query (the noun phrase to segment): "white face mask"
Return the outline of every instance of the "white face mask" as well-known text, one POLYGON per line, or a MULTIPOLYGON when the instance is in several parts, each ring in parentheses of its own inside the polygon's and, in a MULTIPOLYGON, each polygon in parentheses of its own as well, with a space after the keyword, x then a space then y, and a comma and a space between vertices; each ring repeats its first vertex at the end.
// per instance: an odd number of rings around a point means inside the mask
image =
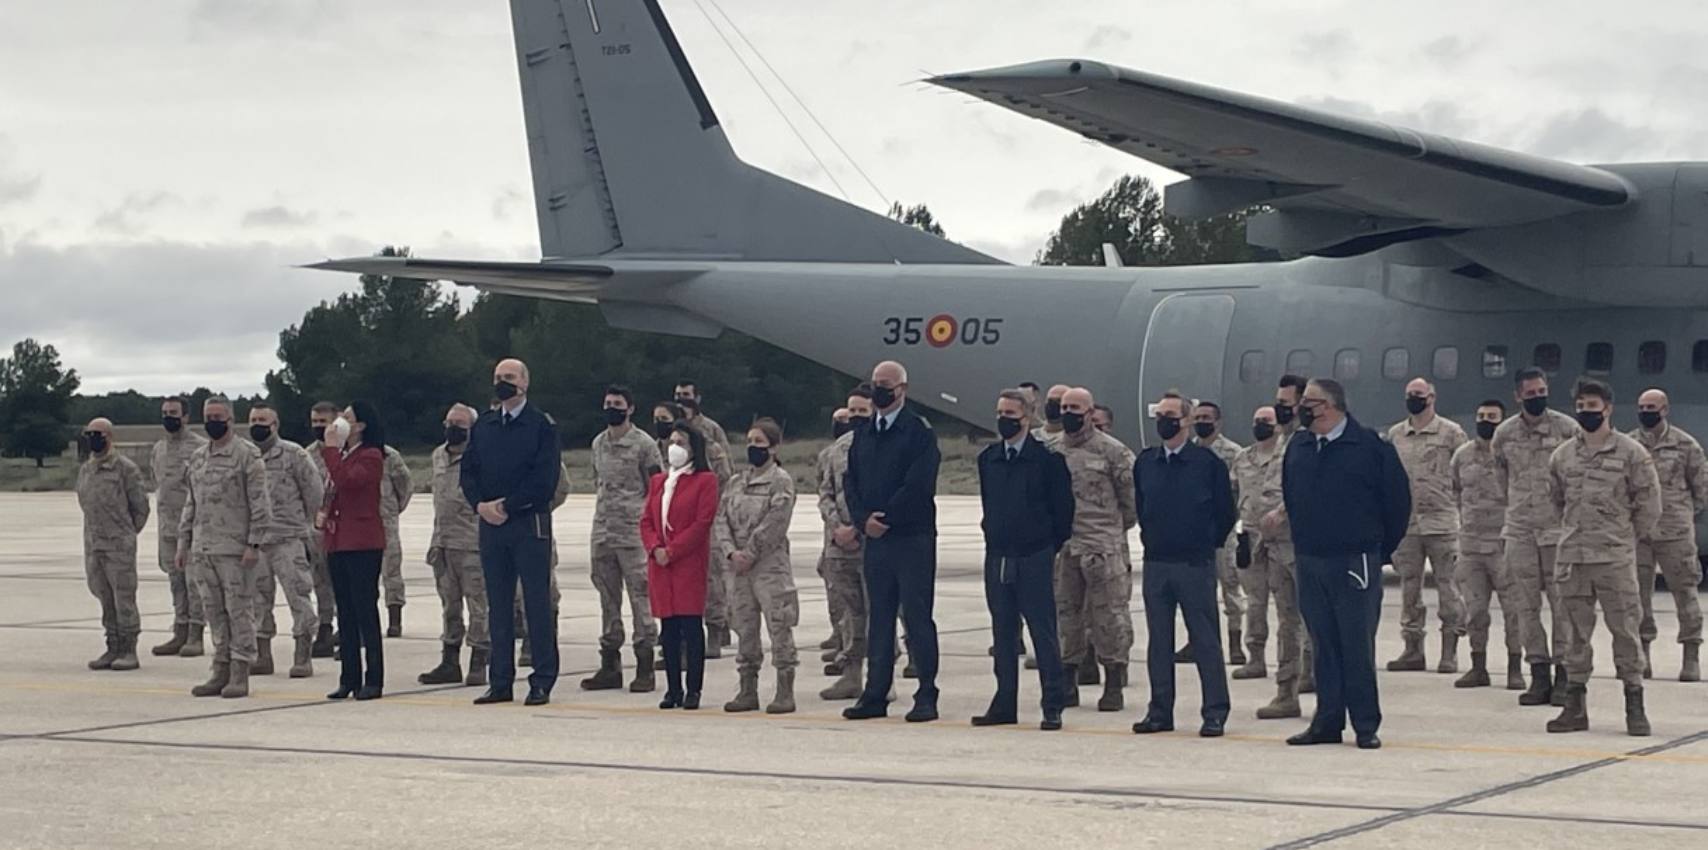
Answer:
POLYGON ((691 456, 689 450, 681 445, 672 443, 668 446, 667 457, 668 461, 672 469, 677 469, 687 466, 691 460, 691 456))

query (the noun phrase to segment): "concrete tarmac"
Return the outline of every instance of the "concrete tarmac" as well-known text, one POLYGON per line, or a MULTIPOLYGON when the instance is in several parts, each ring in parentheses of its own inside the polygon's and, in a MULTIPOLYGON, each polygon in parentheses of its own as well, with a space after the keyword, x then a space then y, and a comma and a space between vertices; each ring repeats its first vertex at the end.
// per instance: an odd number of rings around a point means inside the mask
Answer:
MULTIPOLYGON (((467 848, 528 844, 575 847, 1374 847, 1708 847, 1708 684, 1680 684, 1672 598, 1655 597, 1661 628, 1647 700, 1654 736, 1628 738, 1605 630, 1598 632, 1589 732, 1560 736, 1542 730, 1557 708, 1520 708, 1495 669, 1496 688, 1456 690, 1449 675, 1381 672, 1385 749, 1368 753, 1347 745, 1291 748, 1281 742, 1305 721, 1257 721, 1252 713, 1273 695, 1273 679, 1231 682, 1234 710, 1226 739, 1199 739, 1196 669, 1178 665, 1177 733, 1143 737, 1130 734, 1147 698, 1142 645, 1135 648, 1126 712, 1097 713, 1093 687, 1057 734, 1038 731, 1036 674, 1024 673, 1021 726, 971 729, 992 691, 976 499, 943 498, 936 616, 944 655, 940 722, 904 724, 912 683, 898 680, 901 701, 886 721, 842 721, 843 703, 823 703, 817 644, 828 632, 822 584, 813 570, 822 534, 814 505, 803 499, 791 532, 803 614, 797 714, 773 717, 720 711, 737 685, 732 652, 709 663, 703 711, 658 711, 658 693, 582 692, 575 683, 596 665, 597 600, 586 575, 590 498, 576 496, 559 516, 563 675, 549 707, 473 707, 474 688, 415 684, 438 659, 439 606, 425 556, 431 502, 421 499, 402 519, 408 599, 404 637, 386 642, 387 697, 374 703, 327 702, 337 662, 318 659, 313 679, 288 680, 289 640, 275 642, 279 674, 254 678, 249 700, 192 699, 188 689, 205 677, 209 659, 159 659, 145 653, 171 630, 167 581, 155 565, 153 524, 141 540, 142 670, 91 673, 84 663, 102 651, 98 606, 84 585, 77 504, 70 494, 0 496, 0 847, 313 847, 326 845, 467 848)), ((1390 585, 1377 656, 1383 662, 1399 653, 1398 589, 1390 585)), ((1134 597, 1135 627, 1143 642, 1142 598, 1134 597)), ((291 620, 281 598, 276 615, 283 634, 291 620)))

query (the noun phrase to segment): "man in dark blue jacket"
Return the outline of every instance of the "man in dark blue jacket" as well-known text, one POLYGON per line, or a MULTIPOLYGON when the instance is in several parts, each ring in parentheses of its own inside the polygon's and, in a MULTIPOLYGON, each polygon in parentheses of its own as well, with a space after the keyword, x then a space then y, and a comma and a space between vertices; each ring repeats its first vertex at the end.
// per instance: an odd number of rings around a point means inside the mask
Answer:
POLYGON ((1215 453, 1191 440, 1189 403, 1179 393, 1169 390, 1155 405, 1155 427, 1163 445, 1147 448, 1136 458, 1134 484, 1144 561, 1142 585, 1148 631, 1147 670, 1152 690, 1145 717, 1132 728, 1138 734, 1172 731, 1175 698, 1174 627, 1177 607, 1184 619, 1202 684, 1201 737, 1222 737, 1230 707, 1216 601, 1218 579, 1216 550, 1226 542, 1238 518, 1227 467, 1215 453))
POLYGON ((1001 391, 997 403, 997 429, 1000 439, 981 452, 977 460, 983 514, 981 523, 986 547, 984 567, 985 594, 992 619, 994 670, 998 688, 986 713, 971 719, 974 726, 1017 724, 1019 630, 1022 617, 1031 633, 1042 687, 1042 730, 1060 730, 1066 686, 1059 650, 1053 581, 1055 556, 1073 533, 1074 499, 1066 460, 1028 435, 1032 423, 1027 397, 1018 389, 1001 391))
POLYGON ((922 417, 906 409, 907 373, 901 364, 888 360, 875 367, 872 378, 875 415, 872 422, 857 430, 851 444, 844 491, 853 523, 865 539, 864 567, 868 596, 868 668, 866 688, 856 704, 844 710, 844 718, 858 720, 885 716, 895 663, 895 627, 898 609, 905 622, 908 654, 919 675, 914 707, 905 718, 911 723, 937 720, 938 640, 933 614, 936 561, 935 492, 940 456, 935 433, 922 417))
POLYGON ((511 702, 515 673, 514 593, 519 577, 522 585, 524 614, 532 641, 533 665, 525 705, 547 704, 559 670, 555 622, 550 595, 552 535, 552 504, 561 470, 561 450, 555 420, 526 401, 530 375, 525 363, 509 358, 496 366, 494 391, 500 406, 481 415, 473 428, 463 458, 459 482, 466 498, 480 517, 479 546, 489 605, 490 654, 488 691, 474 701, 478 704, 511 702))
POLYGON ((1309 382, 1298 412, 1302 429, 1292 437, 1284 457, 1282 477, 1284 505, 1294 540, 1300 610, 1315 650, 1316 712, 1308 729, 1288 739, 1292 745, 1339 743, 1349 715, 1360 749, 1377 749, 1382 745, 1377 734, 1381 719, 1375 670, 1374 641, 1381 614, 1382 571, 1407 531, 1411 508, 1409 480, 1393 446, 1349 416, 1343 386, 1326 378, 1309 382))

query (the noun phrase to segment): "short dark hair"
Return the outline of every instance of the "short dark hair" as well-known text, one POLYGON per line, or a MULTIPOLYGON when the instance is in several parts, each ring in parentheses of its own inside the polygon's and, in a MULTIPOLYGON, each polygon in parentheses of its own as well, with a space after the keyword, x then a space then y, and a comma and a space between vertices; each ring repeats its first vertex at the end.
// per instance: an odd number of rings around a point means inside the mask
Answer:
POLYGON ((1216 402, 1207 400, 1202 400, 1197 403, 1196 407, 1206 407, 1215 411, 1215 419, 1219 422, 1222 418, 1222 411, 1220 407, 1216 402))
POLYGON ((633 396, 631 391, 627 387, 620 385, 608 385, 604 392, 604 397, 608 398, 613 396, 623 398, 627 407, 632 410, 634 406, 633 396))
POLYGON ((311 410, 311 414, 317 413, 322 414, 330 414, 335 416, 340 412, 340 408, 335 404, 329 401, 319 401, 312 406, 311 410))
POLYGON ((1574 400, 1582 399, 1586 397, 1594 397, 1602 399, 1606 404, 1611 405, 1614 401, 1614 391, 1610 384, 1599 379, 1588 377, 1579 377, 1574 385, 1573 394, 1574 400))
POLYGON ((783 429, 775 419, 768 417, 758 417, 752 424, 749 430, 758 430, 766 437, 769 447, 774 449, 780 446, 783 440, 783 429))
POLYGON ((670 416, 672 423, 683 418, 683 412, 680 406, 672 402, 661 401, 653 406, 653 413, 656 419, 656 414, 659 409, 665 409, 670 416))
POLYGON ((698 398, 700 394, 697 382, 691 379, 680 379, 675 383, 675 388, 679 388, 686 387, 691 389, 695 397, 698 398))
POLYGON ((1546 372, 1540 368, 1535 366, 1530 366, 1519 369, 1515 374, 1514 379, 1514 387, 1521 387, 1525 382, 1535 380, 1547 380, 1546 372))
POLYGON ((249 403, 249 411, 253 412, 257 410, 268 410, 278 412, 274 405, 267 401, 261 400, 256 400, 249 403))
POLYGON ((1109 405, 1099 403, 1093 405, 1093 410, 1105 413, 1112 424, 1115 420, 1115 416, 1113 410, 1109 405))
POLYGON ((1503 402, 1497 399, 1488 399, 1481 402, 1477 405, 1478 408, 1487 407, 1494 407, 1500 410, 1504 416, 1506 408, 1503 402))
POLYGON ((1305 377, 1290 373, 1281 375, 1277 385, 1277 389, 1294 388, 1302 395, 1309 382, 1305 377))
POLYGON ((1029 381, 1023 381, 1016 386, 1020 389, 1029 389, 1035 392, 1041 389, 1037 383, 1029 381))
POLYGON ((186 401, 182 396, 174 395, 165 397, 162 401, 162 405, 176 403, 181 414, 180 416, 189 414, 189 407, 186 401))
POLYGON ((705 438, 698 429, 678 418, 672 432, 679 432, 685 434, 688 440, 691 459, 691 466, 695 472, 710 472, 710 468, 705 438))
POLYGON ((376 407, 371 403, 364 400, 354 400, 349 405, 356 421, 364 425, 361 442, 364 447, 370 446, 379 449, 383 453, 387 444, 385 424, 376 407))
POLYGON ((1345 388, 1337 381, 1325 378, 1310 379, 1309 384, 1314 384, 1328 396, 1328 400, 1336 410, 1344 412, 1347 410, 1345 388))
POLYGON ((873 395, 873 390, 871 384, 867 382, 861 382, 854 387, 848 394, 849 397, 857 397, 871 400, 873 395))

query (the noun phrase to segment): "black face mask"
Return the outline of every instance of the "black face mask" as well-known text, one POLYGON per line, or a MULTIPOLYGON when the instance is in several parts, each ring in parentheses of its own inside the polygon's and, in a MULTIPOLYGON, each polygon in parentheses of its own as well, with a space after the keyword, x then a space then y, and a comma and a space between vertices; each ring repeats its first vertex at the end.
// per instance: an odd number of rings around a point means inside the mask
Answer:
POLYGON ((1294 406, 1276 403, 1273 407, 1275 414, 1277 424, 1284 426, 1290 424, 1294 418, 1294 406))
POLYGON ((833 424, 833 438, 839 438, 850 431, 853 427, 852 423, 848 421, 835 421, 833 424))
POLYGON ((251 425, 249 431, 251 440, 259 444, 267 442, 273 435, 273 430, 271 426, 259 425, 251 425))
POLYGON ((1476 430, 1479 438, 1485 440, 1489 440, 1493 437, 1499 423, 1483 420, 1476 421, 1476 430))
POLYGON ((91 454, 101 454, 105 452, 108 446, 108 441, 106 435, 99 433, 89 433, 85 435, 88 448, 91 454))
POLYGON ((1062 418, 1061 400, 1047 400, 1045 406, 1045 416, 1048 421, 1053 422, 1059 422, 1062 418))
POLYGON ((1603 411, 1577 411, 1576 416, 1577 421, 1584 430, 1592 433, 1598 431, 1604 423, 1605 415, 1603 411))
POLYGON ((675 425, 674 421, 663 420, 659 420, 654 422, 655 433, 658 438, 662 440, 668 439, 674 430, 675 425))
POLYGON ((1405 404, 1408 411, 1411 415, 1419 415, 1428 407, 1428 401, 1427 397, 1407 396, 1405 404))
POLYGON ((747 450, 749 463, 754 467, 763 467, 771 458, 770 449, 756 446, 749 446, 747 450))
POLYGON ((324 443, 327 426, 321 425, 312 426, 312 431, 317 442, 324 443))
POLYGON ((1252 431, 1254 439, 1259 442, 1266 441, 1274 436, 1276 430, 1275 425, 1262 421, 1253 422, 1252 431))
POLYGON ((519 388, 514 384, 507 381, 497 381, 494 385, 494 396, 501 401, 507 401, 515 397, 519 394, 519 388))
POLYGON ((181 417, 171 416, 163 416, 161 421, 164 429, 169 433, 175 434, 182 428, 183 420, 181 417))
POLYGON ((1082 413, 1068 412, 1064 411, 1061 415, 1060 420, 1065 431, 1071 434, 1077 434, 1083 429, 1086 423, 1086 415, 1082 413))
POLYGON ((1302 428, 1308 429, 1316 419, 1316 412, 1314 408, 1301 405, 1298 409, 1298 420, 1302 428))
POLYGON ((880 410, 889 408, 896 402, 896 393, 895 388, 879 386, 873 389, 873 402, 880 410))
POLYGON ((997 420, 997 431, 1004 441, 1009 441, 1020 434, 1022 430, 1022 423, 1020 419, 1007 417, 999 417, 997 420))
POLYGON ((1181 420, 1175 417, 1159 416, 1155 421, 1155 427, 1158 434, 1164 441, 1171 440, 1180 433, 1182 426, 1181 420))
POLYGON ((696 417, 700 414, 700 409, 697 403, 692 400, 680 400, 676 403, 682 408, 684 413, 687 418, 692 419, 696 417))
POLYGON ((673 401, 677 404, 687 406, 698 407, 698 400, 691 396, 674 396, 673 401))
POLYGON ((1193 424, 1194 434, 1201 439, 1210 439, 1216 432, 1216 427, 1215 423, 1209 422, 1197 422, 1193 424))
POLYGON ((608 407, 603 409, 603 415, 608 426, 614 427, 623 425, 628 419, 628 411, 623 409, 613 408, 608 407))
POLYGON ((1663 420, 1662 415, 1660 411, 1639 411, 1638 416, 1640 422, 1643 427, 1651 430, 1659 426, 1663 420))
POLYGON ((1529 415, 1533 417, 1540 416, 1546 411, 1548 399, 1546 395, 1523 399, 1522 403, 1524 411, 1529 415))
POLYGON ((849 422, 851 430, 862 428, 869 424, 872 420, 872 416, 862 416, 856 415, 850 417, 849 422))
POLYGON ((209 437, 216 441, 225 437, 229 430, 229 423, 222 420, 218 421, 212 420, 204 422, 204 427, 206 432, 209 437))
POLYGON ((461 426, 451 425, 445 426, 445 442, 447 446, 457 446, 461 445, 467 441, 469 434, 468 429, 461 426))

